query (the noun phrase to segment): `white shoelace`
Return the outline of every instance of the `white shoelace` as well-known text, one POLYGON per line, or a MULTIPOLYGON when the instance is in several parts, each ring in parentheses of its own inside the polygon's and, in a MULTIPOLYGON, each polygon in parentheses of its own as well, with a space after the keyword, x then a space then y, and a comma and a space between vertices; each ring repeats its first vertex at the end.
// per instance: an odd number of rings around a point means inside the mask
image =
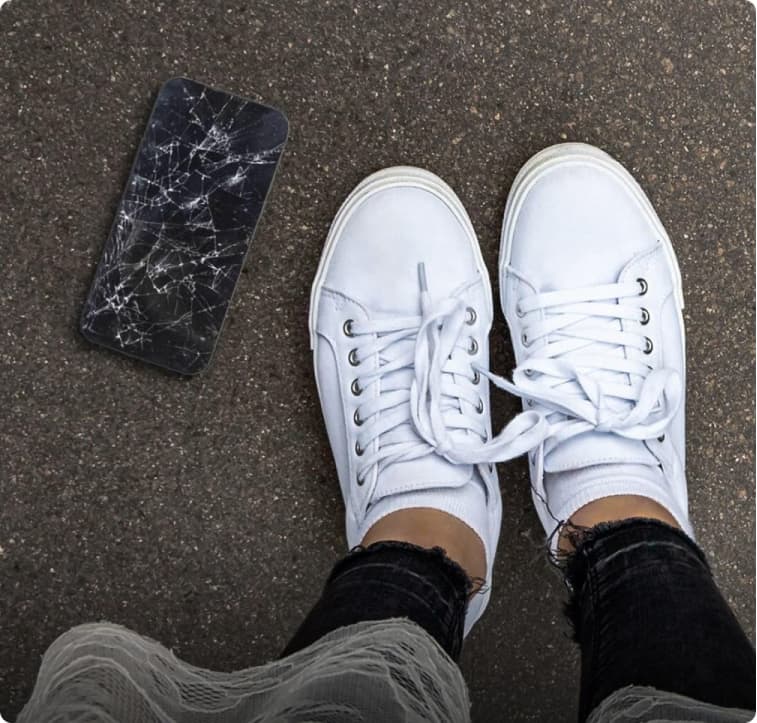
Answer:
POLYGON ((531 312, 533 320, 523 326, 523 342, 529 347, 542 338, 547 344, 534 347, 534 351, 513 372, 513 382, 489 375, 495 385, 545 408, 550 425, 549 436, 540 447, 538 463, 561 443, 581 433, 592 430, 613 433, 629 439, 646 440, 662 435, 679 408, 683 393, 681 377, 676 370, 665 368, 652 369, 633 350, 648 353, 652 352, 652 342, 644 333, 644 326, 649 320, 649 313, 643 306, 643 296, 647 290, 647 281, 640 280, 535 294, 519 300, 517 313, 524 318, 531 312))
POLYGON ((356 339, 350 362, 357 368, 352 390, 359 395, 372 384, 380 384, 380 394, 362 403, 356 411, 354 422, 363 427, 357 436, 357 452, 365 457, 358 471, 358 481, 362 482, 373 467, 378 465, 379 472, 393 463, 415 459, 434 453, 441 455, 453 464, 485 464, 508 460, 530 450, 542 441, 548 427, 543 417, 535 412, 525 412, 519 415, 494 438, 488 440, 487 421, 483 413, 483 402, 476 389, 485 371, 474 367, 469 356, 477 347, 477 342, 467 331, 475 321, 475 311, 459 299, 448 298, 434 303, 430 297, 426 281, 424 264, 419 264, 421 315, 370 321, 348 321, 344 331, 356 339), (360 369, 361 361, 378 354, 379 366, 371 371, 360 369), (379 442, 374 452, 366 453, 377 438, 379 442))

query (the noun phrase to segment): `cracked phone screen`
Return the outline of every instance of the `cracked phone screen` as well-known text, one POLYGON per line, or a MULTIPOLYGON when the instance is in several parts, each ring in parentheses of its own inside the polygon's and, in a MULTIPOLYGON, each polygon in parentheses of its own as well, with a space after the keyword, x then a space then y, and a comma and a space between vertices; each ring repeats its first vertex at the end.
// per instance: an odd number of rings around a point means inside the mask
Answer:
POLYGON ((81 331, 89 340, 151 363, 188 375, 202 371, 209 364, 239 275, 287 137, 287 120, 280 111, 180 78, 169 81, 160 89, 82 314, 81 331))

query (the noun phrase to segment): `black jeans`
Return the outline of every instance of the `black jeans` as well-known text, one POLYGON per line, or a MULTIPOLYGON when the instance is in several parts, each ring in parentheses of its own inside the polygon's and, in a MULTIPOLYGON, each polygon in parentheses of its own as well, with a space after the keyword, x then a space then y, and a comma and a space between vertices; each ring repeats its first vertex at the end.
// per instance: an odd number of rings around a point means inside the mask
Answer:
POLYGON ((305 647, 332 630, 358 622, 394 618, 408 618, 425 629, 454 660, 458 660, 461 651, 467 600, 472 584, 461 567, 449 559, 439 547, 430 550, 399 542, 380 542, 365 549, 357 548, 337 563, 329 577, 322 595, 283 652, 282 657, 305 647))
MULTIPOLYGON (((571 596, 565 610, 572 622, 582 658, 579 720, 583 722, 598 703, 617 689, 629 685, 645 685, 726 707, 755 709, 755 652, 716 586, 702 551, 683 533, 658 521, 634 519, 581 531, 577 547, 563 567, 571 596)), ((335 566, 320 598, 282 654, 286 655, 307 646, 331 630, 360 621, 406 617, 424 628, 457 661, 462 645, 464 617, 471 583, 461 568, 437 549, 427 550, 403 543, 386 542, 355 550, 335 566)))
POLYGON ((625 685, 646 685, 724 707, 755 709, 755 652, 715 583, 702 551, 682 532, 656 520, 633 520, 601 525, 586 533, 566 565, 566 580, 573 593, 567 608, 581 652, 581 687, 578 718, 582 722, 605 697, 625 685))

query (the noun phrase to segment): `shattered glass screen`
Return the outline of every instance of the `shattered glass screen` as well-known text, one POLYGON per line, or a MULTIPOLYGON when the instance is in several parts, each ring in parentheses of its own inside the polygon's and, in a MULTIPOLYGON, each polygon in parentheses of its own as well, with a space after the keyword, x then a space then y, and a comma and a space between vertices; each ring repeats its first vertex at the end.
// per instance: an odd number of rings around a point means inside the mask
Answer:
POLYGON ((286 139, 287 120, 279 111, 181 78, 168 81, 159 93, 83 311, 80 330, 88 339, 135 357, 186 374, 198 373, 208 365, 286 139))

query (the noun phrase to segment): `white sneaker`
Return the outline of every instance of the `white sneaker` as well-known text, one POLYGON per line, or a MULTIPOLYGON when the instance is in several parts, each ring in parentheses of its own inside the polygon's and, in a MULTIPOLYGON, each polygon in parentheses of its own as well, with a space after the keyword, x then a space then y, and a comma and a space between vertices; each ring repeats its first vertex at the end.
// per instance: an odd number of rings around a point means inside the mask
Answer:
POLYGON ((587 503, 602 497, 625 494, 645 496, 664 506, 689 535, 684 433, 685 347, 681 277, 670 240, 651 204, 632 176, 605 152, 587 145, 569 142, 547 148, 530 159, 516 177, 505 208, 500 253, 501 302, 510 330, 517 363, 512 384, 499 384, 524 398, 524 407, 547 415, 551 435, 529 455, 533 500, 542 523, 554 546, 557 542, 556 528, 587 503))
MULTIPOLYGON (((488 276, 470 220, 452 189, 432 173, 409 167, 394 167, 375 173, 358 185, 343 204, 331 226, 311 293, 310 332, 319 395, 346 508, 347 545, 357 546, 371 526, 390 512, 413 507, 431 507, 458 517, 481 537, 486 551, 488 589, 501 521, 501 500, 494 463, 523 453, 538 443, 547 431, 544 419, 533 412, 521 415, 492 440, 488 388, 488 336, 492 320, 492 296, 488 276)), ((485 608, 489 591, 473 596, 466 619, 466 634, 485 608)))

